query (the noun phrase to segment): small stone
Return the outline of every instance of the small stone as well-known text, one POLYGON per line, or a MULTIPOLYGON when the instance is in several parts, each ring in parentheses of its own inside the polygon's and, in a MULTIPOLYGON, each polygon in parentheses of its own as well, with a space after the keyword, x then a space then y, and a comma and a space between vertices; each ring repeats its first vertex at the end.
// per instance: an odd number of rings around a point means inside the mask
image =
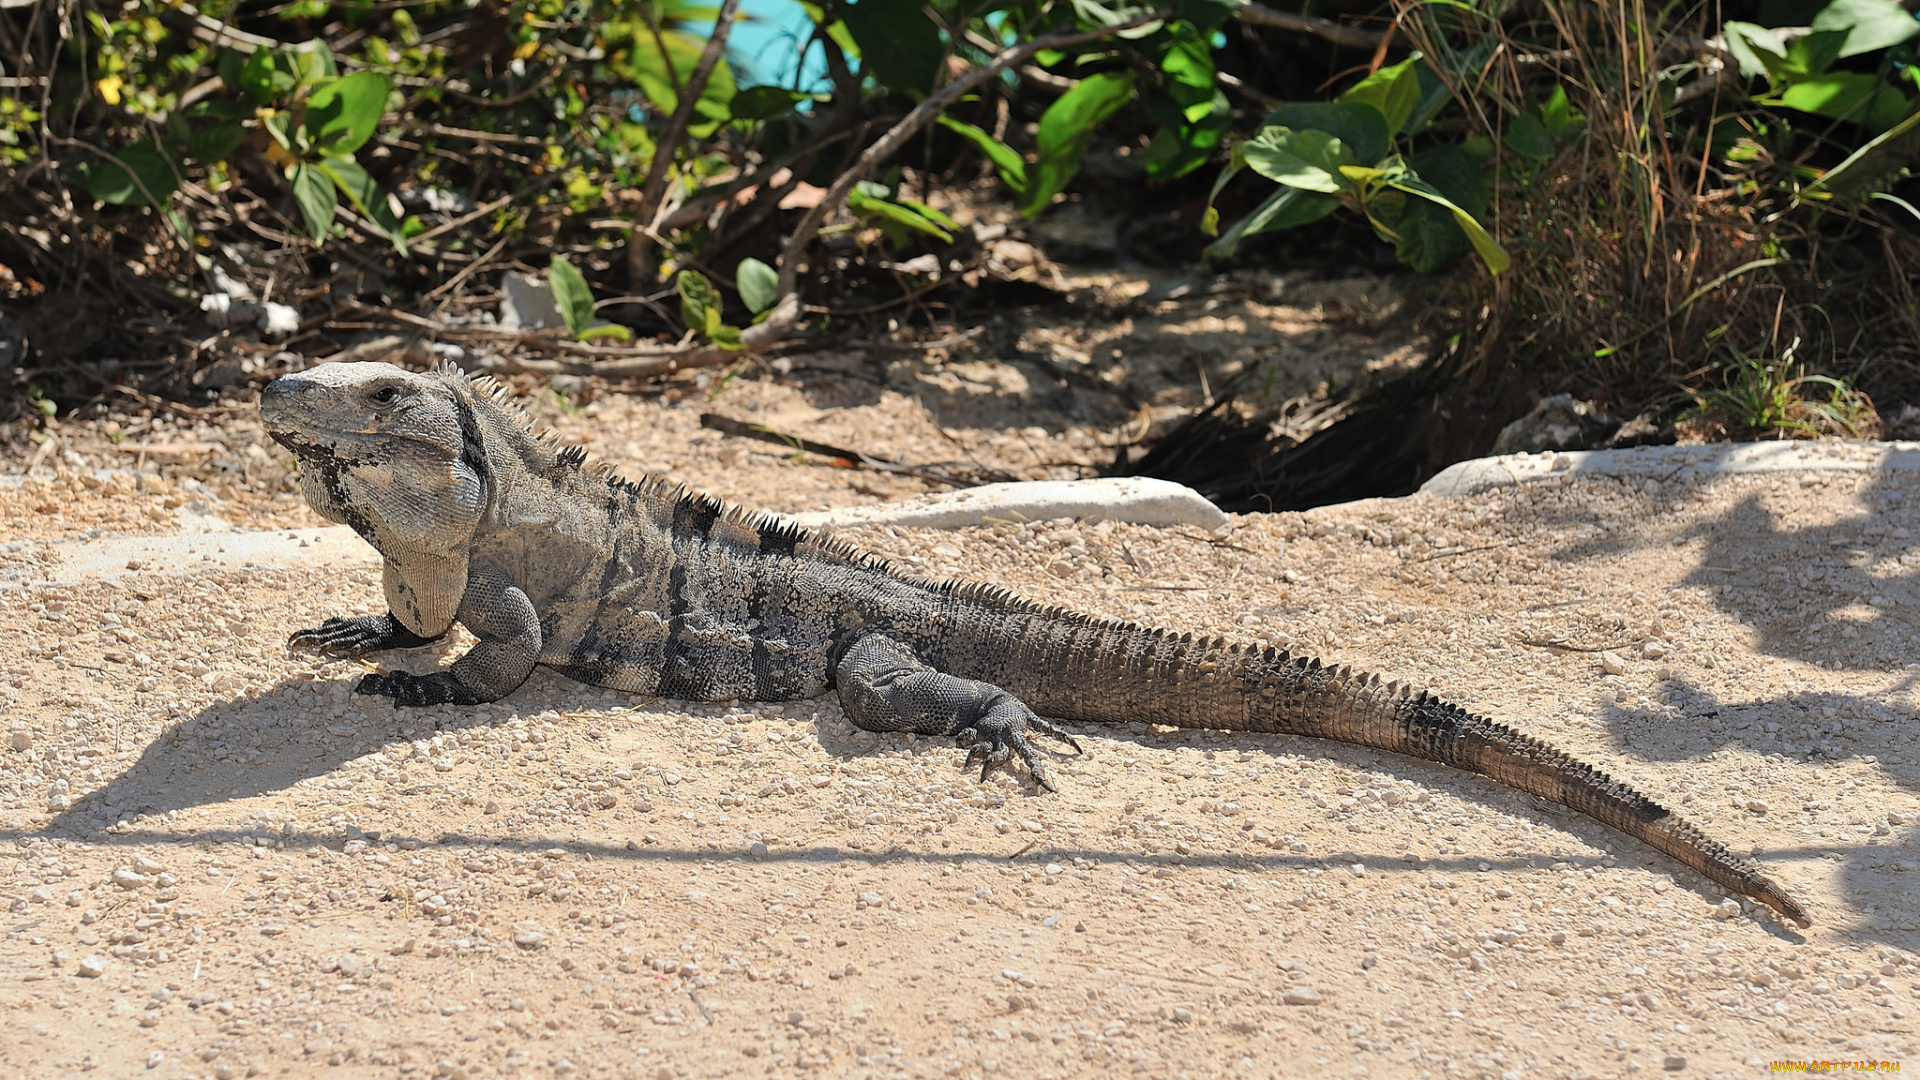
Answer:
POLYGON ((1324 999, 1318 991, 1309 986, 1289 988, 1282 997, 1285 1004, 1299 1006, 1309 1006, 1321 1004, 1324 999))
POLYGON ((1674 1053, 1665 1055, 1663 1059, 1663 1068, 1667 1071, 1680 1071, 1686 1068, 1688 1060, 1683 1054, 1674 1053))
POLYGON ((148 857, 142 856, 137 858, 134 863, 134 869, 140 873, 148 875, 157 875, 165 869, 162 864, 148 857))
POLYGON ((390 950, 391 955, 404 955, 412 953, 416 946, 416 938, 409 937, 394 945, 390 950))
POLYGON ((27 729, 15 729, 8 734, 8 746, 12 749, 18 751, 26 751, 32 749, 32 735, 27 729))
POLYGON ((1752 799, 1747 802, 1746 809, 1750 812, 1757 814, 1766 814, 1769 810, 1769 805, 1761 799, 1752 799))
POLYGON ((514 935, 513 940, 515 945, 524 949, 535 949, 540 947, 544 941, 544 935, 536 931, 522 931, 514 935))
POLYGON ((146 1028, 150 1028, 158 1025, 161 1015, 159 1011, 155 1010, 146 1010, 142 1015, 139 1021, 140 1026, 146 1028))
POLYGON ((1740 916, 1742 909, 1738 901, 1730 897, 1724 899, 1710 911, 1713 917, 1722 920, 1730 920, 1740 916))
POLYGON ((147 1069, 151 1070, 159 1066, 165 1059, 165 1053, 158 1051, 153 1051, 147 1056, 145 1064, 147 1069))
POLYGON ((106 959, 96 954, 90 954, 79 961, 76 974, 84 978, 99 978, 106 972, 107 966, 106 959))
POLYGON ((753 842, 749 849, 751 855, 758 856, 766 856, 769 852, 768 846, 763 842, 753 842))
POLYGON ((487 815, 494 815, 499 813, 501 808, 499 802, 494 800, 489 800, 484 807, 483 813, 487 815))
POLYGON ((111 873, 111 879, 114 885, 126 890, 136 890, 149 883, 149 878, 132 870, 124 869, 117 869, 111 873))
POLYGON ((332 1040, 325 1037, 319 1037, 307 1041, 304 1045, 303 1050, 308 1055, 319 1056, 329 1054, 333 1048, 332 1040))
POLYGON ((1609 651, 1604 651, 1599 654, 1599 661, 1603 671, 1608 674, 1615 675, 1622 675, 1627 672, 1627 662, 1616 653, 1609 651))

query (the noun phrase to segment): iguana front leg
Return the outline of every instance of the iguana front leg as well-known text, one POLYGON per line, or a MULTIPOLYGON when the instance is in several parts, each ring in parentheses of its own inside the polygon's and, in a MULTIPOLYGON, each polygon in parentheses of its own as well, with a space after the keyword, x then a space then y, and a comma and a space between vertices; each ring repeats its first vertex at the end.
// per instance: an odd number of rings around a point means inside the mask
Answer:
POLYGON ((529 598, 503 574, 490 570, 475 570, 468 579, 458 614, 459 621, 480 640, 446 670, 420 676, 404 672, 369 674, 356 687, 357 693, 392 697, 397 704, 419 706, 445 703, 471 705, 494 701, 516 690, 531 674, 542 646, 542 634, 537 614, 529 598))
POLYGON ((383 561, 383 590, 390 609, 386 615, 330 618, 319 627, 298 631, 289 638, 289 646, 331 657, 358 657, 370 652, 420 647, 438 640, 448 631, 466 589, 467 566, 464 557, 414 556, 401 563, 390 558, 383 561))
POLYGON ((845 653, 832 672, 845 711, 852 723, 866 731, 911 731, 918 734, 954 736, 969 751, 966 764, 981 763, 983 782, 991 768, 1009 764, 1016 753, 1042 788, 1055 791, 1046 766, 1046 754, 1031 743, 1029 732, 1059 739, 1079 753, 1081 749, 1069 733, 1041 717, 1008 692, 990 684, 941 673, 921 661, 907 645, 876 632, 859 638, 845 653))

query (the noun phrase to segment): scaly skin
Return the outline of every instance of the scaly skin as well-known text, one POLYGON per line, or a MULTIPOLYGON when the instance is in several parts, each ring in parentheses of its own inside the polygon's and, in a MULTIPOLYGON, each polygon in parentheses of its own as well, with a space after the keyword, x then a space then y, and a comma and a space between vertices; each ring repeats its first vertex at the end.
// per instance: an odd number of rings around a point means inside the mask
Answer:
POLYGON ((1141 721, 1192 728, 1296 734, 1359 744, 1461 768, 1581 811, 1807 927, 1807 912, 1761 871, 1630 787, 1532 738, 1410 687, 1279 651, 1148 628, 1034 603, 988 585, 915 579, 868 554, 770 517, 752 515, 650 477, 634 484, 585 464, 585 453, 536 434, 499 387, 446 366, 421 375, 383 364, 330 364, 274 381, 261 396, 267 430, 301 459, 303 492, 319 514, 351 526, 381 552, 390 616, 339 620, 293 635, 292 644, 339 656, 434 641, 459 620, 479 642, 448 669, 428 675, 370 674, 358 688, 408 705, 481 703, 509 695, 541 663, 589 684, 691 700, 792 700, 837 691, 851 722, 865 729, 957 737, 984 771, 1019 758, 1043 788, 1054 788, 1037 734, 1079 746, 1042 715, 1104 725, 1141 721))

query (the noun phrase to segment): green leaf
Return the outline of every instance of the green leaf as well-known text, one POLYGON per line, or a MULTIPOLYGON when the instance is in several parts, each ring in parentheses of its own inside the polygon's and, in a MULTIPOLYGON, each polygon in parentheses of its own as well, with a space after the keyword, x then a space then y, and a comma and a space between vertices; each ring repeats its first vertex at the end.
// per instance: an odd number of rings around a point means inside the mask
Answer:
POLYGON ((1571 107, 1564 85, 1556 85, 1553 93, 1541 109, 1541 118, 1548 131, 1557 138, 1570 140, 1586 128, 1586 117, 1571 107))
POLYGON ((1324 131, 1314 130, 1295 131, 1285 127, 1265 127, 1242 148, 1247 166, 1260 175, 1288 187, 1337 195, 1351 187, 1340 175, 1340 166, 1354 163, 1354 156, 1340 139, 1324 131))
POLYGON ((979 127, 956 120, 942 114, 935 121, 967 139, 983 152, 996 169, 1002 181, 1017 196, 1025 195, 1028 189, 1028 179, 1024 160, 1021 155, 979 127))
POLYGON ((849 193, 847 208, 855 213, 877 217, 934 237, 944 242, 951 242, 952 236, 945 229, 917 211, 894 201, 874 195, 857 187, 849 193))
POLYGON ((1310 223, 1325 217, 1340 207, 1340 200, 1333 195, 1304 191, 1295 187, 1280 186, 1250 214, 1236 223, 1218 240, 1204 251, 1204 259, 1216 259, 1230 257, 1244 239, 1251 236, 1310 223))
MULTIPOLYGON (((238 88, 248 95, 258 105, 266 105, 273 101, 280 89, 275 83, 276 65, 273 52, 267 46, 258 46, 239 72, 238 88)), ((285 89, 291 89, 292 84, 290 78, 285 89)))
POLYGON ((1418 68, 1421 60, 1415 57, 1375 72, 1340 95, 1337 100, 1344 103, 1371 107, 1381 114, 1390 135, 1400 133, 1413 115, 1422 98, 1418 68))
POLYGON ((556 255, 550 259, 548 283, 550 290, 570 334, 578 339, 591 327, 594 316, 594 303, 591 290, 580 271, 564 256, 556 255))
MULTIPOLYGON (((1472 249, 1469 239, 1449 209, 1425 199, 1407 199, 1398 218, 1391 223, 1396 236, 1396 254, 1418 273, 1429 274, 1438 272, 1472 249)), ((1418 176, 1432 185, 1457 206, 1478 217, 1484 213, 1488 198, 1484 172, 1472 156, 1463 148, 1454 144, 1439 144, 1416 156, 1409 164, 1418 176)))
POLYGON ((262 118, 262 126, 282 149, 290 151, 294 149, 290 127, 292 122, 292 114, 284 111, 270 113, 262 118))
POLYGON ((111 162, 90 163, 87 180, 88 193, 96 200, 115 205, 146 203, 148 193, 161 204, 165 204, 178 185, 177 163, 172 161, 150 138, 124 147, 115 155, 131 174, 111 162))
POLYGON ((768 264, 755 258, 743 258, 736 267, 736 286, 743 302, 756 315, 771 308, 778 299, 778 275, 776 270, 768 264))
POLYGON ((1171 117, 1163 115, 1170 110, 1158 108, 1159 102, 1149 102, 1149 110, 1163 122, 1145 150, 1135 158, 1144 166, 1149 182, 1164 183, 1186 175, 1209 162, 1231 129, 1231 110, 1223 94, 1216 93, 1213 112, 1197 122, 1189 122, 1176 110, 1171 117))
POLYGON ((752 121, 765 121, 789 114, 798 103, 809 99, 811 95, 776 87, 778 86, 752 86, 735 94, 729 104, 730 114, 736 119, 752 121))
POLYGON ((601 338, 615 338, 623 342, 632 340, 632 331, 624 325, 610 323, 594 326, 590 326, 575 333, 576 340, 586 342, 601 338))
POLYGON ((1282 105, 1267 116, 1262 123, 1262 127, 1283 127, 1298 131, 1311 129, 1328 133, 1338 138, 1353 154, 1353 163, 1372 165, 1385 157, 1392 147, 1384 116, 1373 107, 1337 102, 1305 102, 1282 105))
POLYGON ((1403 128, 1405 134, 1416 134, 1425 128, 1451 99, 1451 92, 1446 83, 1424 61, 1415 67, 1421 97, 1403 128))
POLYGON ((322 40, 316 39, 288 49, 283 54, 285 65, 297 80, 297 85, 308 85, 339 76, 338 69, 330 50, 322 40))
POLYGON ((1723 23, 1722 31, 1728 50, 1734 55, 1743 76, 1750 78, 1765 76, 1773 80, 1775 68, 1785 62, 1786 48, 1776 31, 1755 24, 1736 20, 1723 23))
POLYGON ((1031 184, 1021 214, 1030 219, 1038 215, 1076 175, 1096 127, 1134 97, 1133 76, 1100 73, 1085 78, 1054 102, 1041 117, 1036 137, 1037 159, 1029 173, 1031 184))
POLYGON ((336 204, 335 186, 328 176, 315 166, 303 163, 295 166, 291 184, 295 201, 307 226, 308 234, 316 244, 323 243, 329 232, 335 218, 336 204))
POLYGON ((315 164, 364 216, 384 231, 399 254, 407 256, 407 244, 404 232, 388 205, 386 197, 362 166, 353 157, 322 157, 315 164))
POLYGON ((1489 198, 1485 171, 1465 147, 1457 144, 1438 144, 1417 155, 1408 163, 1414 174, 1440 191, 1449 201, 1478 218, 1485 214, 1489 198))
POLYGON ((1843 31, 1820 31, 1798 38, 1788 45, 1785 60, 1769 74, 1789 79, 1825 73, 1839 57, 1847 36, 1843 31))
POLYGON ((1526 112, 1514 117, 1503 138, 1504 144, 1516 153, 1524 157, 1538 161, 1545 161, 1554 155, 1556 148, 1548 128, 1539 116, 1532 112, 1526 112))
POLYGON ((1791 84, 1779 96, 1779 103, 1793 109, 1833 118, 1848 118, 1864 123, 1866 119, 1864 105, 1882 84, 1876 75, 1860 73, 1833 73, 1804 79, 1791 84))
POLYGON ((197 127, 190 135, 188 141, 188 152, 195 160, 205 163, 224 161, 246 138, 246 129, 237 123, 215 123, 197 127))
POLYGON ((710 326, 718 326, 720 299, 713 285, 704 275, 692 270, 681 270, 676 278, 675 285, 681 299, 681 315, 688 328, 705 335, 710 326))
POLYGON ((937 27, 928 17, 920 0, 864 0, 840 7, 840 16, 861 48, 862 70, 889 88, 921 97, 931 93, 946 52, 937 27))
POLYGON ((314 92, 308 102, 305 123, 321 153, 333 155, 352 154, 373 135, 385 111, 392 84, 387 76, 377 72, 363 71, 326 83, 314 92))
POLYGON ((1496 275, 1507 270, 1511 264, 1511 257, 1491 236, 1473 215, 1454 203, 1430 184, 1410 172, 1389 183, 1395 189, 1431 202, 1450 211, 1455 221, 1466 234, 1474 249, 1491 272, 1496 275))
POLYGON ((1213 110, 1216 74, 1210 45, 1190 23, 1173 23, 1169 28, 1171 41, 1161 62, 1161 72, 1166 77, 1161 91, 1185 111, 1187 122, 1196 122, 1209 116, 1213 110))
POLYGON ((931 221, 950 231, 956 231, 961 227, 954 219, 926 203, 910 199, 900 198, 896 201, 931 221))
POLYGON ((1847 57, 1900 44, 1920 33, 1920 23, 1895 0, 1833 0, 1813 18, 1811 26, 1814 31, 1845 31, 1845 43, 1837 55, 1847 57))

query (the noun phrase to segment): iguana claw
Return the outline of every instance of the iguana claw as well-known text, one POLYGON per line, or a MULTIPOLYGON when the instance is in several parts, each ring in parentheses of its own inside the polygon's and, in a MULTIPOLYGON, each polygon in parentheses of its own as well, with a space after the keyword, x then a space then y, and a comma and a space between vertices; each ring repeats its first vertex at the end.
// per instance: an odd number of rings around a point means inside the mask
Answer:
POLYGON ((355 690, 357 694, 391 697, 397 705, 420 707, 438 704, 472 705, 480 703, 480 699, 468 692, 442 671, 426 676, 418 676, 405 672, 371 673, 361 679, 355 690))
POLYGON ((1047 764, 1051 755, 1032 744, 1029 735, 1043 735, 1058 739, 1071 746, 1076 755, 1083 752, 1076 740, 1067 732, 1032 711, 1008 696, 976 724, 955 734, 959 745, 969 750, 964 765, 981 764, 981 782, 985 781, 994 768, 1009 765, 1016 753, 1039 786, 1050 793, 1057 790, 1047 764))
POLYGON ((288 640, 289 647, 336 658, 348 658, 382 650, 414 648, 429 644, 438 639, 423 637, 409 630, 390 614, 374 616, 329 618, 319 627, 297 631, 288 640))

